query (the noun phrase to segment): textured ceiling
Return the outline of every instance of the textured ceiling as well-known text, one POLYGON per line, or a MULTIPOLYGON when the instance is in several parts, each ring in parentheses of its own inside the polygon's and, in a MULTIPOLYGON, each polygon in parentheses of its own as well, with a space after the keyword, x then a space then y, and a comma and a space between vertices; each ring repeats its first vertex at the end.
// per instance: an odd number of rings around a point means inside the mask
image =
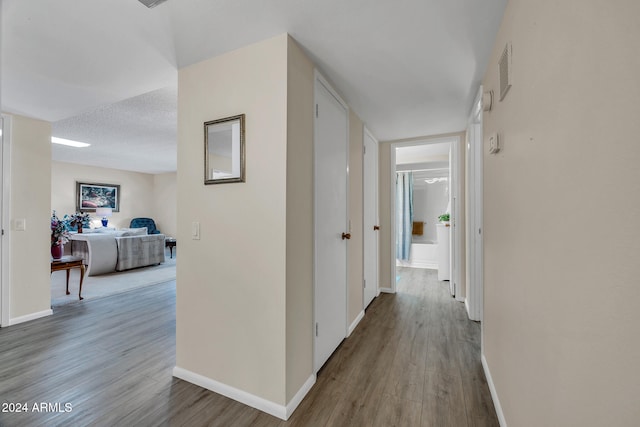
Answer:
POLYGON ((136 0, 5 0, 2 5, 2 110, 54 122, 53 136, 90 142, 92 147, 83 151, 54 147, 54 158, 152 173, 175 170, 175 88, 179 68, 288 31, 296 39, 379 140, 401 139, 464 130, 470 105, 485 71, 494 40, 507 0, 401 0, 397 1, 335 0, 170 0, 150 10, 136 0))

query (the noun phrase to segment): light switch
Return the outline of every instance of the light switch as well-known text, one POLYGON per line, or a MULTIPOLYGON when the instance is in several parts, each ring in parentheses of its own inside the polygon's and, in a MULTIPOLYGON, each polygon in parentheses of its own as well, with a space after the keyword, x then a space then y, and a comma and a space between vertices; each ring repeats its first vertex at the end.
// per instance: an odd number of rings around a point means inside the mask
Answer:
POLYGON ((200 238, 200 226, 199 222, 192 222, 192 239, 195 240, 199 240, 200 238))
POLYGON ((14 229, 17 231, 25 231, 26 229, 26 219, 15 219, 14 222, 14 229))
POLYGON ((489 152, 490 154, 494 154, 500 151, 500 144, 499 137, 497 133, 493 133, 488 136, 489 141, 489 152))

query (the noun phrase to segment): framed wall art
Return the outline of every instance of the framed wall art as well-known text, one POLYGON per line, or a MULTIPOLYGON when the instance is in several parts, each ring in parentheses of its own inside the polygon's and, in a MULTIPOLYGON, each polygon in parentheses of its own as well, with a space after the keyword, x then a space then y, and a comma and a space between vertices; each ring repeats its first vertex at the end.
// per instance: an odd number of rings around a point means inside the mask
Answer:
POLYGON ((120 185, 76 182, 76 210, 80 212, 94 212, 98 208, 111 208, 113 212, 119 212, 120 204, 120 185))

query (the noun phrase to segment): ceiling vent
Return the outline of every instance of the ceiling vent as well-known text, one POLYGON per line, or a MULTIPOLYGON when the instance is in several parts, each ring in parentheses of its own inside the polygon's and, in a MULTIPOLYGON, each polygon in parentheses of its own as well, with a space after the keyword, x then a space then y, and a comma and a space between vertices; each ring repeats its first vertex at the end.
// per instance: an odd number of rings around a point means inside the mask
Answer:
POLYGON ((152 8, 166 1, 167 0, 138 0, 147 7, 150 8, 152 8))
POLYGON ((512 84, 511 69, 511 64, 512 48, 511 43, 507 43, 503 51, 499 61, 499 74, 500 102, 504 99, 512 84))

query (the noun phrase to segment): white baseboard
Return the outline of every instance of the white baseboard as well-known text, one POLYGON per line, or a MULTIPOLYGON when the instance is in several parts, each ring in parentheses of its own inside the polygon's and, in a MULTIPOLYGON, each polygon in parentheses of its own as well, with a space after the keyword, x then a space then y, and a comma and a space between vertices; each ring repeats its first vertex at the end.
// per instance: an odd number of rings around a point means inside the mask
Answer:
POLYGON ((468 300, 469 299, 465 299, 464 303, 467 314, 469 318, 471 318, 469 305, 468 300))
POLYGON ((388 288, 382 287, 378 290, 382 293, 395 293, 395 292, 392 288, 388 288))
POLYGON ((481 360, 486 379, 490 390, 491 395, 493 400, 496 413, 500 426, 501 427, 507 427, 507 424, 501 406, 494 383, 493 382, 489 369, 487 361, 484 354, 481 355, 481 360))
POLYGON ((247 392, 219 382, 201 375, 176 366, 173 370, 173 376, 184 380, 222 395, 286 421, 295 410, 314 384, 316 379, 315 375, 311 375, 289 403, 285 406, 270 401, 247 392))
POLYGON ((365 314, 364 310, 362 310, 358 315, 356 318, 348 328, 347 336, 348 338, 355 329, 364 316, 365 314))
POLYGON ((455 300, 459 302, 465 303, 466 306, 466 299, 467 298, 461 297, 456 294, 455 300))
POLYGON ((415 260, 407 261, 397 260, 396 266, 401 267, 415 268, 426 269, 433 269, 438 270, 438 264, 439 263, 425 260, 415 260))
POLYGON ((7 326, 14 325, 33 320, 44 317, 52 315, 53 313, 52 309, 46 310, 10 319, 7 326))
POLYGON ((312 374, 302 386, 286 407, 286 416, 285 421, 290 417, 316 382, 316 375, 312 374))

